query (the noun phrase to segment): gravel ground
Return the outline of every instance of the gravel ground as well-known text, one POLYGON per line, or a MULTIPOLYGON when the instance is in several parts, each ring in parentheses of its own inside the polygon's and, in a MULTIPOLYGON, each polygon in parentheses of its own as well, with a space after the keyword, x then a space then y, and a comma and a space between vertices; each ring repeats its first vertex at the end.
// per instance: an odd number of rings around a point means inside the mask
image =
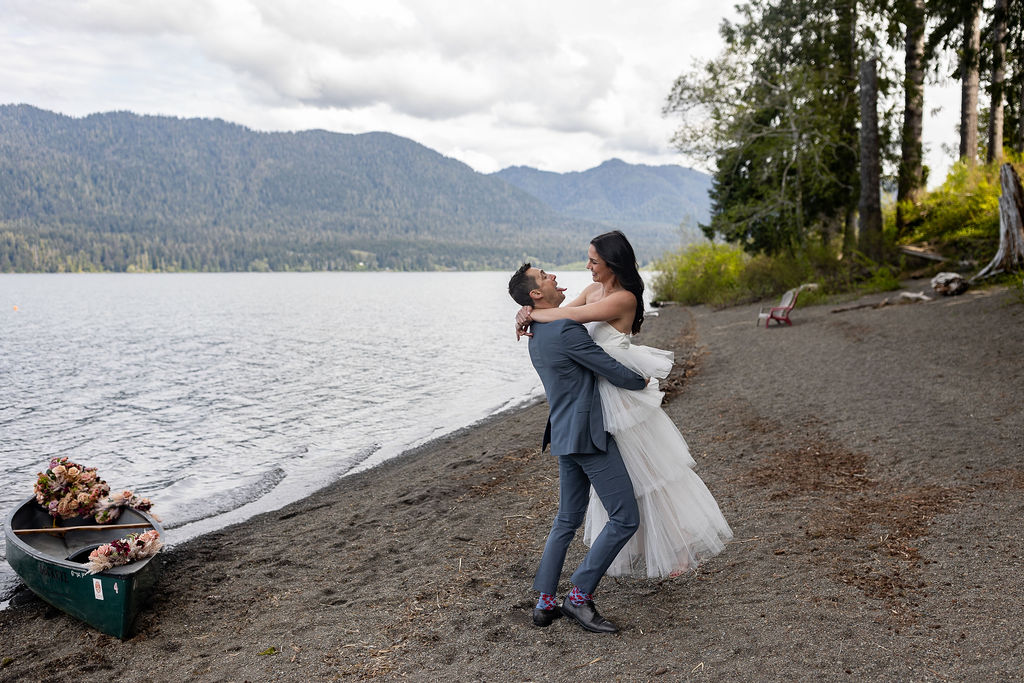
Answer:
MULTIPOLYGON (((97 633, 22 591, 0 616, 0 681, 303 681, 355 677, 470 680, 1019 680, 1024 674, 1020 605, 1024 603, 1020 520, 1024 517, 1024 419, 1021 404, 1024 304, 1019 289, 995 288, 927 302, 833 312, 837 304, 797 308, 790 328, 755 329, 757 305, 724 310, 668 306, 649 322, 637 342, 678 351, 667 411, 679 426, 737 538, 722 553, 693 573, 669 580, 604 579, 595 598, 600 609, 623 628, 616 636, 590 634, 564 619, 543 630, 531 626, 531 582, 556 506, 556 462, 538 449, 546 415, 544 404, 501 415, 339 483, 292 506, 164 552, 165 571, 156 598, 140 617, 135 636, 123 642, 97 633)), ((577 540, 566 567, 574 566, 585 550, 577 540)), ((877 302, 890 295, 875 295, 841 305, 877 302)), ((928 286, 919 281, 906 283, 915 292, 928 286)))

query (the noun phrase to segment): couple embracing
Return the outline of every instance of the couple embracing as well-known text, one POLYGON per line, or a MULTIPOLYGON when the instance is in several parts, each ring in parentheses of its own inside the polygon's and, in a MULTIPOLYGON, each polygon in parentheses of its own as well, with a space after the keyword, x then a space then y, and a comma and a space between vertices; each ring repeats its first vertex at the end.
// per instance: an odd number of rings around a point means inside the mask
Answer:
POLYGON ((592 597, 603 575, 673 576, 695 568, 699 562, 720 552, 733 535, 712 495, 692 469, 694 462, 678 429, 661 408, 662 393, 656 380, 666 377, 673 364, 673 353, 631 343, 644 321, 643 286, 632 247, 621 232, 613 231, 594 238, 589 245, 587 267, 595 280, 576 299, 564 306, 565 295, 555 276, 525 263, 509 280, 509 294, 523 307, 517 317, 517 335, 528 335, 530 358, 543 383, 549 406, 549 418, 543 443, 559 461, 559 507, 532 587, 541 593, 532 620, 543 628, 565 614, 589 631, 611 633, 619 629, 597 611, 592 597), (555 598, 569 544, 585 521, 584 542, 591 547, 571 578, 572 585, 559 606, 555 598))

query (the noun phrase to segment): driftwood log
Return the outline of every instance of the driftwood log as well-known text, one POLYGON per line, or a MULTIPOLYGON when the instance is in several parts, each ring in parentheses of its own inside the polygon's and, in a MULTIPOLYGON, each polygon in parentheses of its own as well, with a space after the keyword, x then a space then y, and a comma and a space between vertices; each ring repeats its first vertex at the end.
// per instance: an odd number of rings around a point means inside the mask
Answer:
POLYGON ((904 254, 932 261, 941 262, 947 261, 948 259, 942 255, 924 248, 912 245, 905 245, 898 247, 898 250, 904 254))
POLYGON ((858 304, 849 306, 832 309, 830 313, 839 313, 868 308, 878 309, 894 304, 901 304, 932 301, 932 297, 927 296, 924 292, 917 293, 904 291, 893 302, 888 296, 879 302, 858 304))
POLYGON ((999 201, 1000 227, 1000 243, 997 253, 991 262, 971 279, 972 282, 980 278, 1014 270, 1020 266, 1024 266, 1024 193, 1019 176, 1011 164, 1006 163, 1001 166, 1000 177, 1002 194, 999 201))

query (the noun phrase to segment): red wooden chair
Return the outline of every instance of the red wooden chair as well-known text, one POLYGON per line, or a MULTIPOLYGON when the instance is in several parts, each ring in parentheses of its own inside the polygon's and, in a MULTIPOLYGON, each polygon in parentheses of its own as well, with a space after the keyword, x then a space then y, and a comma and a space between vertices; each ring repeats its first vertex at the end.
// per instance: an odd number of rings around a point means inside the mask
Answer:
POLYGON ((762 307, 759 312, 755 326, 759 325, 761 320, 765 320, 765 327, 768 328, 769 324, 773 320, 780 324, 784 323, 791 326, 792 324, 789 318, 790 311, 795 307, 800 292, 805 289, 813 289, 817 288, 817 284, 811 283, 802 285, 797 288, 786 291, 778 305, 769 307, 762 307))

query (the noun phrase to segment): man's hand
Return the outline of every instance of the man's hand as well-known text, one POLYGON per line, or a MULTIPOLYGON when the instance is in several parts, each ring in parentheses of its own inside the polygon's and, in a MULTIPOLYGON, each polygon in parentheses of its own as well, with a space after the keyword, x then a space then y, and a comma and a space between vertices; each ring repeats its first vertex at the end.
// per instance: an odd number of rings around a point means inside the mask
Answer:
POLYGON ((529 306, 523 306, 517 314, 516 317, 516 333, 517 341, 524 336, 529 337, 533 336, 529 329, 532 322, 532 318, 531 315, 533 308, 529 306))

